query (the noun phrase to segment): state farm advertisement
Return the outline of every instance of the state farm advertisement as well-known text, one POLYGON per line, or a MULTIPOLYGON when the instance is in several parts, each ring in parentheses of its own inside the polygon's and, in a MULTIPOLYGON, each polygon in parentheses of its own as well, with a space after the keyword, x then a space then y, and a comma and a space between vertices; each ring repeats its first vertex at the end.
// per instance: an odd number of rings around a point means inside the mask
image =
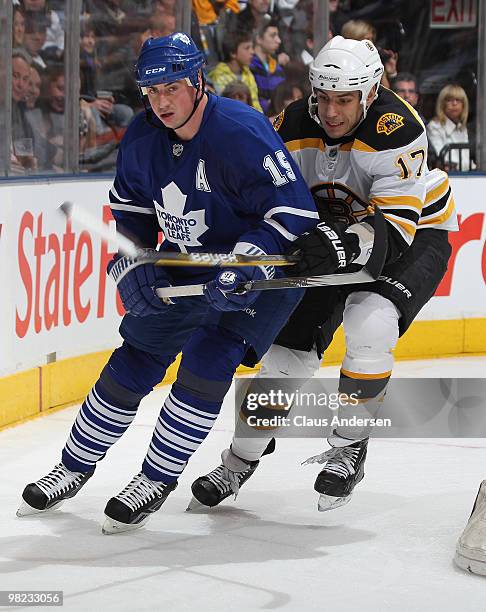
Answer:
MULTIPOLYGON (((57 209, 66 199, 85 208, 115 230, 108 204, 109 180, 81 179, 77 181, 57 181, 23 185, 11 183, 0 184, 0 285, 1 289, 0 314, 1 351, 0 356, 0 376, 41 365, 53 359, 61 359, 115 347, 120 343, 118 328, 123 309, 117 297, 115 285, 106 275, 106 266, 114 250, 114 245, 102 241, 94 234, 66 219, 57 209)), ((435 296, 419 315, 420 319, 451 319, 486 316, 486 209, 482 204, 486 186, 486 177, 469 175, 463 178, 450 178, 459 214, 460 231, 449 236, 453 249, 448 271, 435 296)))
POLYGON ((419 314, 418 318, 424 320, 437 320, 486 317, 486 209, 484 197, 486 190, 486 176, 475 176, 471 174, 463 177, 451 177, 450 181, 458 213, 459 231, 449 234, 449 241, 452 247, 452 251, 447 271, 434 296, 419 314))
POLYGON ((3 266, 0 274, 5 294, 1 307, 2 343, 0 362, 0 376, 63 358, 115 347, 120 341, 117 329, 123 309, 117 298, 115 284, 106 275, 106 266, 113 253, 113 246, 68 220, 57 208, 64 200, 72 200, 114 227, 108 203, 108 181, 80 181, 75 182, 27 185, 13 185, 0 187, 2 215, 2 229, 0 240, 3 266))

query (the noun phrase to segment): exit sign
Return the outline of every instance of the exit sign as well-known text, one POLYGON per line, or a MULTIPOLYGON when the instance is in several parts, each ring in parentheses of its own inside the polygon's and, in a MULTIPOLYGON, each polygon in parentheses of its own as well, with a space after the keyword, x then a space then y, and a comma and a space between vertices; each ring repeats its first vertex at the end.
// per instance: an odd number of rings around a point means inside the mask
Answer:
POLYGON ((460 28, 475 27, 477 23, 477 0, 430 0, 430 28, 460 28))

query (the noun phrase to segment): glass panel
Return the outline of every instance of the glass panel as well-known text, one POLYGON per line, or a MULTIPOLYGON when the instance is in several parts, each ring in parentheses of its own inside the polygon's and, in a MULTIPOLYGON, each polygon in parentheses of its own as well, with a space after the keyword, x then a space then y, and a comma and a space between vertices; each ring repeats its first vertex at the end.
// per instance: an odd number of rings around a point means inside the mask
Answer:
POLYGON ((11 97, 11 78, 12 74, 11 63, 11 42, 12 20, 12 9, 11 0, 0 0, 0 83, 5 84, 0 90, 0 134, 3 136, 0 139, 0 177, 7 175, 10 160, 11 140, 11 123, 10 119, 11 97))
POLYGON ((313 0, 282 0, 278 3, 267 0, 249 0, 243 3, 236 0, 193 0, 193 7, 198 20, 202 44, 207 56, 208 86, 218 94, 237 99, 250 104, 272 119, 294 100, 304 97, 309 91, 307 64, 311 61, 313 33, 312 10, 313 0))
POLYGON ((12 87, 12 129, 10 165, 10 175, 42 174, 62 172, 64 156, 63 142, 64 120, 64 62, 63 58, 64 44, 63 12, 59 2, 55 3, 56 9, 46 6, 46 0, 23 0, 20 5, 14 3, 13 12, 12 87))
POLYGON ((375 41, 379 48, 386 70, 384 85, 390 86, 417 109, 427 124, 430 145, 429 152, 429 165, 441 167, 451 170, 467 170, 475 168, 476 106, 478 63, 478 31, 476 11, 477 2, 458 3, 451 0, 420 2, 411 2, 407 0, 381 1, 372 3, 361 0, 336 1, 329 0, 330 23, 333 34, 342 34, 349 38, 369 38, 375 41), (458 85, 453 89, 447 88, 452 84, 458 85))
POLYGON ((80 168, 82 172, 112 172, 115 168, 118 145, 134 115, 143 109, 137 86, 134 79, 134 67, 142 44, 147 38, 167 35, 175 31, 175 0, 116 1, 85 0, 81 22, 80 47, 80 86, 81 108, 80 168))
MULTIPOLYGON (((81 172, 113 172, 118 145, 131 118, 142 109, 133 74, 133 68, 142 42, 149 36, 166 35, 176 29, 176 23, 191 23, 191 35, 206 53, 209 86, 216 92, 248 102, 273 118, 291 101, 308 93, 307 66, 313 56, 313 0, 192 0, 192 16, 188 0, 83 0, 79 47, 80 69, 80 109, 70 113, 69 127, 75 124, 73 112, 79 113, 79 151, 81 172)), ((333 35, 343 32, 348 36, 371 36, 380 48, 387 70, 386 83, 416 107, 427 123, 431 142, 430 164, 454 170, 475 168, 475 142, 480 142, 475 125, 477 111, 478 19, 476 13, 458 19, 451 0, 411 3, 406 0, 367 2, 363 0, 328 0, 330 30, 333 35), (397 73, 411 73, 413 78, 396 80, 397 73), (439 115, 435 105, 441 92, 439 115), (450 84, 457 84, 461 88, 443 89, 450 84)), ((7 163, 9 175, 64 173, 64 159, 74 159, 71 149, 77 150, 76 139, 69 138, 65 153, 63 133, 66 125, 64 79, 64 37, 66 29, 66 0, 0 0, 2 30, 0 44, 6 87, 0 107, 0 120, 9 128, 0 159, 7 163), (8 23, 12 23, 12 51, 11 45, 8 23), (10 102, 12 120, 6 123, 10 102)), ((327 37, 317 29, 320 41, 327 37)))

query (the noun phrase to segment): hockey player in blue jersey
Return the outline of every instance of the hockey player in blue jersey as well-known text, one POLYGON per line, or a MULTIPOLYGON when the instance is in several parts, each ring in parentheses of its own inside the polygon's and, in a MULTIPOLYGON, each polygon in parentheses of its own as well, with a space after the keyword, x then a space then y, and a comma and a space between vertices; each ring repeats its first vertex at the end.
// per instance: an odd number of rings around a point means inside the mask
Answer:
MULTIPOLYGON (((62 460, 48 475, 26 486, 18 516, 51 510, 75 495, 93 474, 96 464, 131 424, 140 402, 164 376, 166 370, 182 349, 182 359, 176 380, 162 408, 140 472, 105 507, 104 534, 139 528, 177 486, 177 481, 191 455, 210 432, 238 365, 255 363, 263 355, 302 297, 302 290, 271 292, 231 293, 236 284, 245 280, 271 278, 276 272, 272 267, 247 267, 215 273, 213 268, 164 268, 145 263, 118 277, 118 290, 127 311, 119 330, 125 342, 115 350, 80 410, 62 453, 62 460), (155 295, 156 288, 206 282, 205 296, 180 298, 167 304, 155 295)), ((115 181, 109 197, 118 230, 133 237, 145 248, 155 248, 160 229, 164 235, 163 249, 181 252, 214 251, 256 255, 285 253, 297 236, 314 227, 319 216, 302 176, 266 117, 241 103, 206 94, 204 86, 203 55, 188 35, 180 33, 144 42, 135 73, 147 110, 131 123, 120 147, 115 181)), ((117 255, 109 268, 116 272, 117 255)))

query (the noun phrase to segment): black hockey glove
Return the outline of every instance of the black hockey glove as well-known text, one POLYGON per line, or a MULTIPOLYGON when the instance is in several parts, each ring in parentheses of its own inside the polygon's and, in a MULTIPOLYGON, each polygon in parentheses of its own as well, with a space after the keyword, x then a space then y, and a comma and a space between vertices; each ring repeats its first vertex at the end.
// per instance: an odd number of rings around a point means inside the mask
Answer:
POLYGON ((331 221, 326 221, 318 224, 313 230, 302 235, 292 244, 292 254, 300 254, 302 258, 300 262, 288 269, 288 276, 317 276, 333 274, 342 270, 349 265, 360 251, 358 235, 350 233, 345 233, 345 225, 331 221))

